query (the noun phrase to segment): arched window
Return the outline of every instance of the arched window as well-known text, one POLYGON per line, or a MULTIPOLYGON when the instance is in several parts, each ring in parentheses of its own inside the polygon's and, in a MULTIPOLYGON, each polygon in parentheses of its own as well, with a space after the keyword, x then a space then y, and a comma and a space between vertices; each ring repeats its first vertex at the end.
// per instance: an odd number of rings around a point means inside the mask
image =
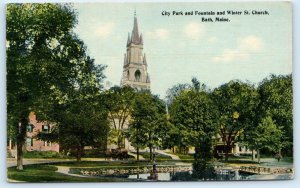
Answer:
POLYGON ((129 69, 127 72, 127 78, 129 81, 129 75, 130 77, 129 69))
POLYGON ((141 72, 138 70, 136 70, 135 73, 135 81, 140 81, 141 76, 141 72))

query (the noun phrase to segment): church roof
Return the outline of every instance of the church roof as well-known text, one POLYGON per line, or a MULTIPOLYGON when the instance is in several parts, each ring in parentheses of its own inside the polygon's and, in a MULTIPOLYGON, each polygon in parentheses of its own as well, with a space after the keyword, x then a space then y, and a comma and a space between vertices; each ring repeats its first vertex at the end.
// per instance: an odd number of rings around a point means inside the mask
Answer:
MULTIPOLYGON (((127 44, 133 43, 136 44, 143 44, 143 42, 142 35, 139 35, 138 24, 136 15, 134 15, 134 24, 130 40, 130 42, 127 42, 127 44)), ((127 40, 129 41, 129 39, 127 40)))

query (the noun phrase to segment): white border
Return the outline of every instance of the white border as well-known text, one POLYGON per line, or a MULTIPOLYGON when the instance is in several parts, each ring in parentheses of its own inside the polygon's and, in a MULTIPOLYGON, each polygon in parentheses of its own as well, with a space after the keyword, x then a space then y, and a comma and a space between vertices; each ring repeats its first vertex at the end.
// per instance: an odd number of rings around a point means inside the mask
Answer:
MULTIPOLYGON (((183 0, 145 0, 141 1, 135 0, 127 1, 129 0, 87 0, 89 1, 83 0, 1 0, 0 3, 0 75, 0 102, 1 106, 0 113, 0 134, 1 132, 0 140, 0 167, 1 171, 0 182, 0 187, 10 188, 11 187, 26 187, 37 188, 42 186, 46 188, 54 186, 67 188, 71 187, 76 188, 85 186, 118 188, 123 187, 134 187, 132 188, 143 186, 143 188, 172 186, 174 188, 187 186, 191 188, 198 187, 211 187, 224 188, 241 187, 245 188, 262 187, 266 188, 287 187, 300 187, 299 164, 300 155, 299 144, 300 140, 298 136, 300 132, 299 124, 300 120, 300 74, 299 76, 300 66, 299 44, 300 22, 300 3, 295 0, 292 1, 293 7, 293 74, 294 94, 293 92, 294 100, 294 154, 295 176, 295 180, 281 181, 269 181, 227 182, 178 182, 158 183, 154 182, 148 183, 43 183, 45 184, 37 183, 7 183, 6 180, 6 77, 5 41, 5 4, 8 3, 41 2, 82 2, 80 3, 89 2, 187 2, 183 0)), ((215 0, 215 2, 233 2, 250 1, 248 0, 242 0, 238 1, 228 0, 215 0)), ((208 2, 208 0, 205 1, 201 0, 189 0, 189 2, 208 2)), ((263 0, 266 1, 281 1, 279 0, 263 0)), ((260 0, 250 0, 253 1, 262 1, 260 0)))

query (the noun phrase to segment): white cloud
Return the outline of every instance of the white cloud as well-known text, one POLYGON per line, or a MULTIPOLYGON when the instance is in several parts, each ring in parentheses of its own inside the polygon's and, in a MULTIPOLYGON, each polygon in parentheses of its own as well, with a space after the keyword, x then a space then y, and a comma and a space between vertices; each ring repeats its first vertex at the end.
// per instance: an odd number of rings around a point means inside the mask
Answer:
POLYGON ((107 38, 112 32, 115 26, 115 24, 111 22, 107 22, 105 23, 100 24, 98 25, 100 26, 96 27, 95 32, 96 36, 103 38, 107 38))
POLYGON ((185 26, 183 31, 186 36, 187 37, 194 40, 198 40, 199 39, 204 35, 205 31, 204 25, 200 24, 196 22, 192 22, 190 23, 185 26))
POLYGON ((254 52, 258 52, 263 48, 263 44, 262 40, 257 37, 253 36, 248 36, 240 40, 239 45, 240 49, 249 51, 254 52))
POLYGON ((165 39, 167 39, 169 36, 169 31, 167 29, 159 28, 152 31, 146 33, 152 38, 165 39))
POLYGON ((246 36, 246 37, 239 39, 238 42, 237 48, 233 49, 225 49, 221 55, 215 57, 214 56, 212 60, 215 62, 231 62, 237 60, 243 60, 247 59, 252 55, 256 53, 259 53, 263 48, 263 41, 259 38, 255 36, 246 36))

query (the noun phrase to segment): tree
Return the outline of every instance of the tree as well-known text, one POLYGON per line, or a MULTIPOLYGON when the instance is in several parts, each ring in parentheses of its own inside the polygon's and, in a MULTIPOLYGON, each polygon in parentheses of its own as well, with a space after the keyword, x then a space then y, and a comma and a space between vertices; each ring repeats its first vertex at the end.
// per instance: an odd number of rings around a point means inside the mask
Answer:
POLYGON ((193 77, 191 81, 193 83, 189 84, 187 83, 183 84, 179 84, 175 85, 167 90, 166 95, 166 101, 168 106, 171 105, 171 104, 176 97, 183 91, 192 89, 198 91, 208 91, 206 85, 201 83, 196 77, 193 77))
POLYGON ((8 126, 13 128, 16 135, 14 135, 17 139, 17 168, 22 171, 23 167, 22 163, 23 155, 23 146, 25 142, 26 132, 26 127, 28 124, 28 116, 30 111, 35 111, 39 119, 43 119, 46 111, 49 106, 50 99, 49 95, 54 87, 62 91, 66 90, 73 85, 72 79, 77 77, 77 72, 78 68, 86 58, 85 53, 86 49, 83 44, 72 31, 77 22, 76 18, 76 14, 70 6, 65 4, 9 4, 7 7, 7 15, 6 19, 7 27, 7 84, 7 104, 8 126))
POLYGON ((108 90, 105 95, 106 97, 106 106, 109 111, 108 117, 109 121, 113 124, 110 134, 111 140, 114 140, 115 136, 116 138, 116 143, 119 149, 122 147, 122 144, 125 134, 124 132, 127 127, 128 121, 132 112, 135 95, 136 95, 134 89, 130 87, 126 86, 122 87, 113 87, 108 90))
POLYGON ((248 127, 253 125, 256 114, 256 110, 259 102, 259 96, 254 86, 247 83, 243 83, 239 81, 230 81, 230 82, 220 86, 214 90, 212 94, 215 104, 217 104, 220 115, 219 132, 225 147, 225 159, 227 162, 229 154, 238 135, 242 134, 243 130, 248 127))
POLYGON ((281 137, 282 139, 283 134, 282 130, 279 128, 277 126, 274 122, 271 117, 267 116, 269 117, 262 118, 258 125, 253 129, 249 130, 247 133, 247 140, 246 142, 249 147, 256 150, 257 151, 257 155, 258 163, 260 163, 260 150, 264 148, 267 148, 272 151, 278 151, 282 146, 281 137))
POLYGON ((139 155, 139 149, 149 147, 150 151, 150 160, 153 160, 153 147, 161 145, 160 131, 162 131, 164 126, 165 120, 165 106, 163 102, 157 96, 153 96, 149 91, 141 91, 137 93, 134 102, 133 109, 131 115, 131 120, 129 124, 128 135, 129 140, 133 146, 137 149, 137 155, 139 155))
POLYGON ((102 82, 105 77, 103 73, 105 66, 101 65, 95 65, 94 60, 87 56, 87 57, 80 62, 80 66, 74 67, 78 70, 73 70, 78 75, 71 80, 73 86, 68 88, 68 90, 61 91, 55 87, 52 87, 51 102, 52 107, 48 108, 47 115, 47 120, 56 123, 55 129, 52 134, 40 134, 39 137, 45 140, 50 137, 52 140, 48 141, 58 141, 62 149, 76 151, 77 162, 81 160, 85 146, 100 147, 106 147, 107 134, 109 129, 108 114, 104 101, 106 100, 104 95, 101 91, 102 87, 102 82))
POLYGON ((210 160, 212 156, 212 145, 213 139, 216 134, 218 122, 219 115, 218 114, 217 108, 214 104, 208 93, 202 91, 200 92, 194 90, 190 90, 181 93, 174 101, 171 107, 170 114, 170 118, 175 127, 177 127, 179 131, 179 142, 184 142, 188 146, 195 146, 195 159, 197 160, 200 158, 206 160, 210 160))
POLYGON ((272 75, 268 78, 265 79, 259 84, 258 91, 260 95, 260 100, 261 102, 258 110, 262 117, 271 117, 274 122, 277 126, 277 127, 283 131, 283 135, 281 137, 281 143, 282 147, 278 148, 278 152, 281 156, 281 149, 285 148, 285 152, 289 155, 292 155, 293 151, 293 103, 292 80, 292 75, 290 74, 288 75, 283 75, 275 76, 277 75, 272 75))
POLYGON ((168 89, 166 93, 166 100, 168 105, 172 105, 171 104, 176 97, 183 91, 189 89, 189 84, 178 84, 176 85, 175 85, 171 88, 168 89))

